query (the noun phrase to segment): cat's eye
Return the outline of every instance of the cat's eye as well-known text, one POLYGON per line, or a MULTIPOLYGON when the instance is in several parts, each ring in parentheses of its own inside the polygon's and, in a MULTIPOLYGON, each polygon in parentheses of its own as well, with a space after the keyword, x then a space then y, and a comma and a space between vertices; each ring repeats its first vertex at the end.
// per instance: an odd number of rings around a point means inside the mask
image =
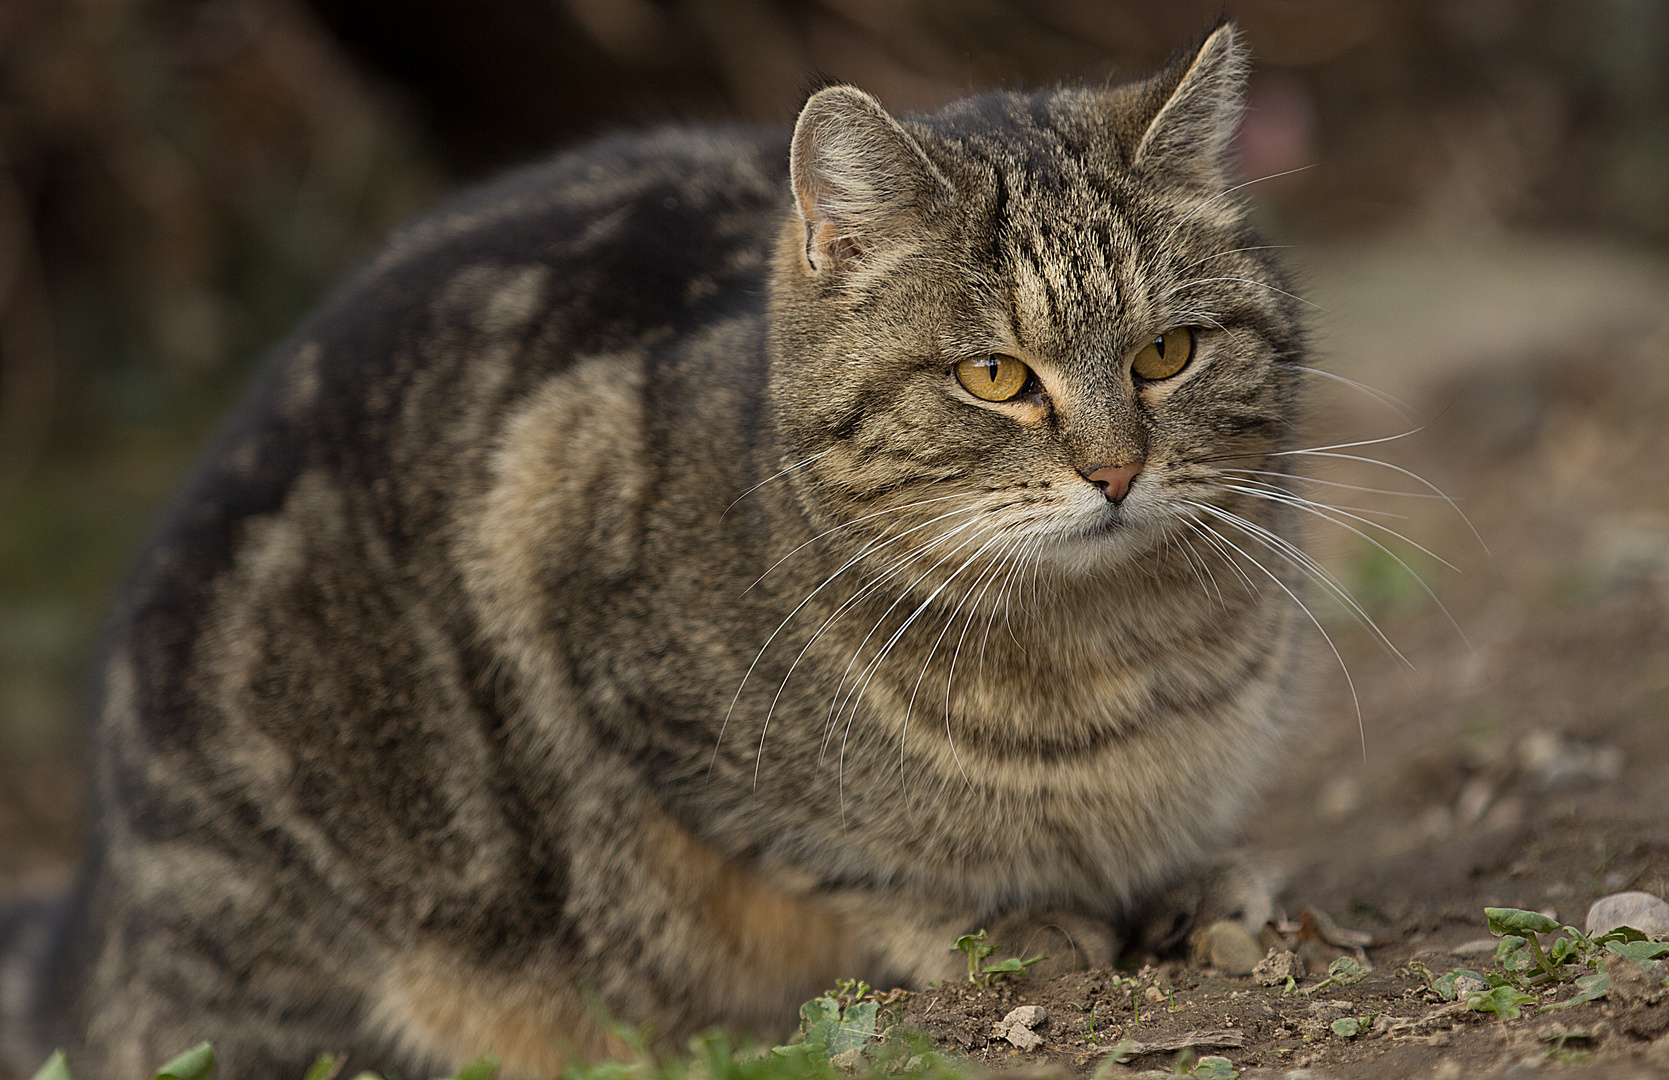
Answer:
POLYGON ((1188 364, 1194 350, 1194 335, 1191 328, 1179 327, 1157 336, 1139 351, 1133 361, 1132 369, 1135 375, 1145 380, 1159 380, 1169 378, 1177 374, 1188 364))
POLYGON ((1000 402, 1012 399, 1025 387, 1032 373, 1028 366, 1016 358, 1003 354, 992 353, 982 357, 966 359, 957 364, 955 370, 958 382, 973 395, 985 401, 1000 402))

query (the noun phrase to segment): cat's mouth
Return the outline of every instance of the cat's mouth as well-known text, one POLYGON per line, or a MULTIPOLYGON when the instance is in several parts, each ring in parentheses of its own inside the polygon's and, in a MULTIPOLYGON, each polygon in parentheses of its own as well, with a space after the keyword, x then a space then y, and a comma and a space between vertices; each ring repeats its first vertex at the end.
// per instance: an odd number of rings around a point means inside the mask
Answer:
POLYGON ((1117 504, 1109 504, 1097 517, 1089 522, 1080 534, 1086 538, 1092 538, 1118 534, 1127 532, 1131 524, 1122 506, 1117 504))

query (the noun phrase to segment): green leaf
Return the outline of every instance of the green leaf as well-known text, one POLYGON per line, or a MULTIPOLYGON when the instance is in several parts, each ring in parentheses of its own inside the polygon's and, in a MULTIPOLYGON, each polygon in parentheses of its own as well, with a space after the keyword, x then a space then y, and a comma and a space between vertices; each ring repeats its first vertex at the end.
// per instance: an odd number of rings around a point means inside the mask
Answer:
POLYGON ((499 1070, 499 1064, 496 1058, 489 1055, 484 1055, 471 1062, 459 1071, 455 1077, 448 1080, 496 1080, 499 1070))
POLYGON ((1208 1080, 1234 1080, 1238 1072, 1228 1058, 1218 1056, 1203 1056, 1195 1062, 1190 1075, 1208 1080))
POLYGON ((1353 1038, 1360 1032, 1362 1025, 1356 1017, 1343 1017, 1332 1022, 1330 1029, 1335 1035, 1345 1038, 1353 1038))
POLYGON ((1508 935, 1501 938, 1496 947, 1496 962, 1506 971, 1522 971, 1529 970, 1538 966, 1534 955, 1528 947, 1526 938, 1518 935, 1508 935))
POLYGON ((1660 943, 1648 941, 1635 941, 1625 942, 1611 941, 1605 945, 1607 951, 1636 963, 1645 964, 1660 957, 1669 956, 1669 943, 1660 943))
POLYGON ((877 1003, 873 1001, 866 1001, 848 1008, 838 1023, 833 1026, 828 1042, 828 1056, 832 1057, 847 1050, 863 1048, 876 1033, 877 1003))
POLYGON ((1521 1015, 1520 1006, 1533 1003, 1535 997, 1523 993, 1511 986, 1500 986, 1488 991, 1469 995, 1466 1002, 1466 1008, 1482 1012, 1494 1012, 1503 1019, 1515 1019, 1521 1015))
POLYGON ((1490 931, 1498 935, 1511 934, 1546 933, 1558 929, 1560 924, 1548 917, 1537 912, 1513 908, 1484 908, 1490 931))
POLYGON ((1595 939, 1595 944, 1604 944, 1613 941, 1632 942, 1649 940, 1649 935, 1633 927, 1627 926, 1620 926, 1595 939))
POLYGON ((69 1071, 65 1052, 60 1049, 55 1051, 34 1074, 31 1080, 71 1080, 71 1075, 69 1071))
POLYGON ((303 1080, 331 1080, 335 1075, 339 1067, 339 1058, 335 1055, 327 1053, 320 1055, 306 1071, 303 1076, 303 1080))
POLYGON ((215 1066, 215 1057, 211 1043, 203 1042, 182 1053, 162 1066, 155 1075, 155 1080, 204 1080, 212 1074, 215 1066))

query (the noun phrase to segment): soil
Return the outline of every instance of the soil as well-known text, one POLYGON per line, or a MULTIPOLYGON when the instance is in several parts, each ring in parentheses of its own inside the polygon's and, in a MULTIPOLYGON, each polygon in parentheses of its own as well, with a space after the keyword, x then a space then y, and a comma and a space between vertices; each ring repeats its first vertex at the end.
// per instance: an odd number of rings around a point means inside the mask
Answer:
MULTIPOLYGON (((1283 876, 1281 925, 1291 928, 1308 908, 1367 938, 1365 979, 1314 991, 1318 974, 1274 987, 1171 959, 980 989, 958 984, 911 995, 893 1007, 941 1047, 995 1068, 1042 1067, 1106 1080, 1174 1067, 1178 1050, 1159 1049, 1108 1065, 1107 1049, 1124 1038, 1146 1046, 1191 1040, 1250 1077, 1373 1078, 1539 1075, 1582 1078, 1669 1075, 1669 996, 1643 983, 1577 1008, 1507 1021, 1436 999, 1410 960, 1436 973, 1494 965, 1482 909, 1503 905, 1544 911, 1580 926, 1593 900, 1626 889, 1669 894, 1669 418, 1669 270, 1622 251, 1562 242, 1495 238, 1462 246, 1419 238, 1310 256, 1324 365, 1400 398, 1411 420, 1336 382, 1320 386, 1314 446, 1413 432, 1386 442, 1336 452, 1374 456, 1426 478, 1456 505, 1394 469, 1336 458, 1306 458, 1312 475, 1342 484, 1404 490, 1411 498, 1314 485, 1317 499, 1404 515, 1384 522, 1436 554, 1390 545, 1429 581, 1435 601, 1383 554, 1342 528, 1316 527, 1311 547, 1360 599, 1404 662, 1337 608, 1315 607, 1351 681, 1319 635, 1311 643, 1310 685, 1292 719, 1299 732, 1245 838, 1283 876), (1041 1048, 1023 1052, 992 1031, 1019 1004, 1042 1005, 1041 1048), (1333 1033, 1331 1022, 1349 1016, 1367 1021, 1352 1038, 1333 1033)), ((6 881, 49 884, 73 859, 72 769, 34 783, 4 785, 0 815, 6 881)), ((1324 971, 1331 952, 1311 942, 1311 972, 1324 971)))

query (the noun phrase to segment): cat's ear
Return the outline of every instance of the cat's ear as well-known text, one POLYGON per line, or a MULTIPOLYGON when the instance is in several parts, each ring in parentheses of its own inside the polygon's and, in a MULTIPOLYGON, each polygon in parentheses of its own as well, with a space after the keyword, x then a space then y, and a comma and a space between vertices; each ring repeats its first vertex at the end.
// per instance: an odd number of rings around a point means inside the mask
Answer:
POLYGON ((933 199, 951 192, 951 187, 914 138, 869 94, 848 85, 823 88, 809 98, 796 123, 791 144, 790 171, 796 206, 806 228, 806 258, 817 273, 851 268, 873 247, 918 231, 933 199))
POLYGON ((1219 24, 1193 55, 1181 58, 1145 85, 1145 107, 1152 110, 1131 158, 1133 166, 1162 169, 1194 178, 1214 187, 1224 184, 1230 143, 1242 116, 1249 56, 1233 23, 1219 24))

